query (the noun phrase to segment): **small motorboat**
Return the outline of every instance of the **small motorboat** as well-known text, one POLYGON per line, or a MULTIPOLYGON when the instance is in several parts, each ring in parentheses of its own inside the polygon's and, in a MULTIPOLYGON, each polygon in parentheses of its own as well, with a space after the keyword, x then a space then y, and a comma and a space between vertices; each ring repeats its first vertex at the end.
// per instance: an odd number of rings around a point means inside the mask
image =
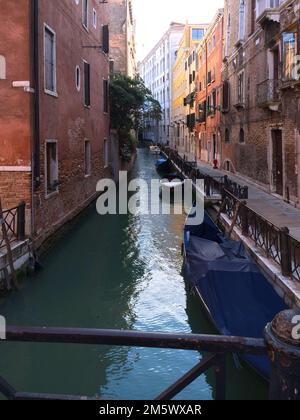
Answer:
MULTIPOLYGON (((249 255, 242 242, 229 240, 224 233, 220 231, 206 212, 203 224, 193 226, 188 219, 184 231, 184 276, 188 286, 199 298, 214 325, 222 335, 258 338, 262 338, 265 327, 280 312, 287 309, 286 305, 249 255)), ((268 357, 246 355, 242 358, 262 376, 267 380, 270 376, 270 365, 268 357)), ((196 217, 192 214, 188 217, 196 217)))
POLYGON ((152 145, 151 147, 150 145, 150 153, 152 153, 154 155, 159 155, 161 154, 161 150, 159 146, 152 145))

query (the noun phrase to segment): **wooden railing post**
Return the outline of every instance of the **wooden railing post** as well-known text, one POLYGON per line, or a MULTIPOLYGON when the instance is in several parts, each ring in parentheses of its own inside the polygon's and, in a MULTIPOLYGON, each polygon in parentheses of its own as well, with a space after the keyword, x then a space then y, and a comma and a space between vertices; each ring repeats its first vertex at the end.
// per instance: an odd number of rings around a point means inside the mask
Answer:
POLYGON ((265 338, 268 349, 269 358, 271 363, 270 394, 270 400, 300 400, 300 313, 293 310, 280 312, 276 317, 265 329, 265 338))
POLYGON ((26 204, 24 201, 19 204, 17 212, 17 238, 20 242, 21 241, 25 240, 25 216, 26 208, 26 204))
POLYGON ((285 227, 281 229, 280 234, 280 244, 281 262, 282 274, 285 276, 290 276, 292 273, 291 251, 291 247, 289 235, 289 228, 285 227))

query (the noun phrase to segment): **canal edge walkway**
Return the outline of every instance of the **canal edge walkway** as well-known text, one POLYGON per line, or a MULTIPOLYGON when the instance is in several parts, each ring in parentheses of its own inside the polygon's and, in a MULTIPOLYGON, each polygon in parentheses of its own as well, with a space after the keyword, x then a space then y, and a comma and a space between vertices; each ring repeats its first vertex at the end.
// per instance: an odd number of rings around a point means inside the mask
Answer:
POLYGON ((219 169, 215 169, 209 165, 198 161, 197 164, 198 168, 204 175, 208 175, 212 177, 222 177, 227 175, 231 180, 236 182, 241 185, 248 187, 249 197, 246 201, 248 206, 258 214, 266 219, 271 221, 274 225, 280 229, 286 227, 290 230, 290 234, 297 240, 300 242, 300 210, 292 205, 287 203, 271 194, 261 189, 255 184, 241 176, 226 172, 219 169))

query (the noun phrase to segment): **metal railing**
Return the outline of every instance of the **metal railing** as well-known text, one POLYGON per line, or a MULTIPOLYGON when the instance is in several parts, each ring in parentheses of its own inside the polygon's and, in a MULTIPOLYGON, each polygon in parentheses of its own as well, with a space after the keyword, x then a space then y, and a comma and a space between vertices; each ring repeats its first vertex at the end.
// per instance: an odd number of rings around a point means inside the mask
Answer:
POLYGON ((291 236, 288 228, 281 229, 259 214, 250 208, 245 201, 241 201, 230 192, 224 189, 222 197, 222 205, 221 203, 222 212, 232 221, 236 215, 236 224, 241 230, 243 235, 253 240, 256 246, 260 248, 265 253, 266 257, 272 260, 281 266, 282 274, 293 278, 300 282, 300 242, 291 236))
MULTIPOLYGON (((8 238, 11 244, 17 241, 21 241, 25 239, 25 212, 26 206, 25 202, 21 202, 18 206, 8 210, 3 211, 3 219, 7 233, 8 238)), ((0 250, 5 248, 5 239, 2 232, 1 225, 0 227, 0 250)))
MULTIPOLYGON (((204 335, 148 333, 110 330, 105 330, 38 328, 7 327, 6 342, 58 343, 88 345, 102 345, 163 349, 183 350, 204 352, 206 354, 197 365, 156 397, 156 401, 172 399, 200 376, 213 367, 215 374, 215 395, 217 400, 226 400, 226 356, 233 354, 247 354, 263 356, 267 356, 267 349, 263 339, 217 336, 204 335)), ((88 399, 88 397, 82 397, 27 393, 16 391, 11 384, 7 383, 5 379, 0 377, 0 393, 10 400, 65 400, 88 399)))
MULTIPOLYGON (((227 384, 227 357, 233 354, 242 356, 249 355, 268 357, 270 365, 270 376, 269 399, 274 400, 300 400, 299 388, 300 384, 300 349, 299 342, 293 334, 296 311, 284 311, 277 315, 274 320, 267 325, 264 331, 263 338, 253 338, 207 335, 150 333, 129 331, 85 329, 6 327, 6 342, 25 343, 59 343, 79 345, 116 346, 161 349, 167 349, 203 352, 200 362, 170 386, 159 394, 154 400, 159 401, 171 400, 199 377, 209 370, 214 369, 215 379, 214 396, 216 400, 225 400, 227 384)), ((90 398, 82 396, 59 395, 19 392, 0 375, 0 394, 10 400, 87 400, 90 398)))
POLYGON ((235 182, 230 179, 227 175, 223 176, 211 176, 202 172, 198 167, 197 162, 189 162, 180 156, 178 152, 166 147, 162 146, 161 145, 161 149, 165 154, 180 170, 184 175, 195 182, 198 179, 204 179, 205 188, 206 196, 221 195, 223 190, 225 188, 233 194, 240 199, 248 199, 248 186, 242 186, 235 182))
POLYGON ((222 195, 222 200, 221 209, 231 221, 236 218, 236 224, 242 231, 243 235, 253 240, 256 246, 260 248, 266 255, 270 259, 281 266, 282 274, 286 276, 300 281, 300 242, 291 235, 288 228, 280 228, 250 208, 244 200, 248 200, 248 187, 242 186, 231 180, 228 176, 214 177, 201 173, 201 170, 197 168, 197 162, 187 162, 175 151, 169 148, 161 147, 164 153, 186 176, 196 182, 197 179, 204 179, 206 197, 210 197, 216 195, 222 195), (237 207, 239 212, 235 215, 237 207))
POLYGON ((280 81, 276 80, 268 79, 263 82, 258 84, 257 87, 257 104, 260 106, 266 105, 271 103, 278 102, 280 99, 279 89, 280 85, 280 81))

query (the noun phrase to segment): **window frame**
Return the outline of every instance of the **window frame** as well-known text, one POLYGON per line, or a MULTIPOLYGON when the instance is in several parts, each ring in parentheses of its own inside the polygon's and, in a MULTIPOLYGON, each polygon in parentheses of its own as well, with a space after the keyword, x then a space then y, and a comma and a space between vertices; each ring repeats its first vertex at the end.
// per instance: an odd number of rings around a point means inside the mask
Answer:
POLYGON ((52 96, 56 97, 58 96, 57 89, 57 38, 56 33, 48 24, 44 23, 44 92, 49 95, 52 96), (54 90, 51 90, 47 88, 46 83, 47 79, 46 78, 46 33, 47 31, 52 34, 53 38, 53 58, 52 56, 53 62, 53 80, 54 90))
POLYGON ((59 185, 57 185, 55 190, 50 191, 48 188, 48 144, 55 144, 56 146, 56 154, 57 174, 57 181, 59 181, 59 162, 58 160, 59 156, 58 145, 58 141, 55 139, 46 139, 45 142, 45 198, 47 199, 59 193, 59 185))

